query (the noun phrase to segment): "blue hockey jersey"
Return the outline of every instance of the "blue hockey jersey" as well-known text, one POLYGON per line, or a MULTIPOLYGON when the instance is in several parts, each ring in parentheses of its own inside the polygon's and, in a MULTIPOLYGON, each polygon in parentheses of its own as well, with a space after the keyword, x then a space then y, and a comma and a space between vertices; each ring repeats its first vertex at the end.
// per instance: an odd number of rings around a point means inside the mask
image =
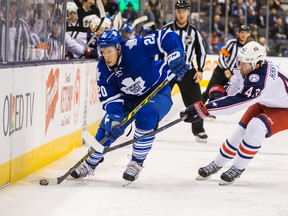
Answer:
POLYGON ((112 68, 108 66, 102 57, 100 60, 97 67, 97 80, 99 96, 103 109, 108 113, 122 113, 124 101, 139 102, 139 103, 147 96, 162 82, 166 79, 170 69, 166 61, 155 61, 154 59, 155 55, 165 52, 168 53, 179 47, 183 53, 184 51, 181 39, 177 34, 169 30, 160 30, 144 36, 144 37, 130 39, 121 43, 122 47, 122 53, 118 61, 117 65, 112 68))

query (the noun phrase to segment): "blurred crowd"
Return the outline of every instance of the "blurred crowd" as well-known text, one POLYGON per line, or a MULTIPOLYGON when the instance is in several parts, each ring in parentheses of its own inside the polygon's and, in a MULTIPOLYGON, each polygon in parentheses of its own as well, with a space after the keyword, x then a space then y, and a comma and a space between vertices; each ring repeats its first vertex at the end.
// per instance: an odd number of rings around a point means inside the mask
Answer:
MULTIPOLYGON (((248 39, 248 41, 256 41, 265 46, 268 54, 274 56, 288 56, 288 1, 274 0, 249 0, 229 0, 225 2, 224 0, 213 0, 211 21, 208 16, 210 15, 206 12, 210 10, 210 5, 209 3, 201 5, 200 11, 198 11, 196 19, 192 10, 191 21, 201 29, 203 35, 206 39, 207 49, 207 53, 217 53, 225 42, 230 39, 237 37, 238 30, 241 25, 245 24, 249 26, 251 30, 251 34, 248 39), (211 30, 209 24, 211 22, 211 30)), ((194 8, 197 8, 197 1, 194 1, 194 8)))
MULTIPOLYGON (((124 1, 126 7, 120 14, 119 1, 115 0, 102 0, 106 14, 102 20, 95 0, 37 0, 1 0, 0 5, 1 9, 0 32, 0 62, 15 62, 20 61, 86 58, 98 58, 99 55, 96 44, 97 39, 103 30, 115 28, 121 33, 123 40, 132 37, 141 36, 155 30, 159 29, 174 18, 173 10, 174 0, 145 0, 141 12, 129 1, 124 1)), ((207 54, 217 54, 226 41, 237 36, 239 27, 244 24, 249 25, 251 30, 249 40, 254 40, 265 46, 269 56, 288 56, 288 0, 234 0, 213 0, 212 6, 210 0, 190 0, 192 7, 189 19, 191 23, 199 29, 206 43, 207 54)))

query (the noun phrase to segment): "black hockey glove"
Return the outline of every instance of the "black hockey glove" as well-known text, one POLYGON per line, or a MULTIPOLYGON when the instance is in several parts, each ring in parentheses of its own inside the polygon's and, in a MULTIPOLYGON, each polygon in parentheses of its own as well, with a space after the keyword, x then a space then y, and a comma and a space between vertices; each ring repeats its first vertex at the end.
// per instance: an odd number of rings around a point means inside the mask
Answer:
POLYGON ((209 116, 209 112, 208 111, 201 101, 198 101, 188 107, 183 111, 180 112, 180 117, 184 118, 184 121, 187 122, 194 123, 199 121, 204 118, 209 116))
POLYGON ((177 81, 181 81, 183 77, 188 70, 190 65, 186 64, 183 54, 180 49, 173 49, 169 54, 167 58, 168 64, 170 66, 171 72, 175 74, 176 76, 177 81))
POLYGON ((219 85, 215 84, 217 85, 214 85, 210 88, 209 93, 209 102, 220 98, 227 95, 227 93, 225 89, 224 90, 223 86, 219 85))

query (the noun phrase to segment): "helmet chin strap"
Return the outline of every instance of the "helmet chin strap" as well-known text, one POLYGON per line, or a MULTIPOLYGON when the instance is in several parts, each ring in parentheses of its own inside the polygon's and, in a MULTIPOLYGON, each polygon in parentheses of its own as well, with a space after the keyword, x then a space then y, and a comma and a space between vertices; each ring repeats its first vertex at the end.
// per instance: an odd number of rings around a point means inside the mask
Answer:
POLYGON ((116 65, 118 65, 119 61, 120 58, 122 54, 121 46, 121 44, 119 48, 117 48, 117 58, 116 65))

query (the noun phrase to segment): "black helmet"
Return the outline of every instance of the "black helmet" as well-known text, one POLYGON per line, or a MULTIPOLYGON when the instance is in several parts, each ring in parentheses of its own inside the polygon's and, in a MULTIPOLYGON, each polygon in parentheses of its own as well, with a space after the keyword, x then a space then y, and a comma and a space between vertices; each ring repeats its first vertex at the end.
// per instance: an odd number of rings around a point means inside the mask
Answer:
POLYGON ((248 31, 246 32, 250 33, 250 27, 246 25, 241 25, 239 29, 239 33, 241 31, 248 31))
POLYGON ((175 9, 186 9, 190 10, 190 5, 188 1, 189 0, 177 0, 176 4, 175 5, 175 9))

